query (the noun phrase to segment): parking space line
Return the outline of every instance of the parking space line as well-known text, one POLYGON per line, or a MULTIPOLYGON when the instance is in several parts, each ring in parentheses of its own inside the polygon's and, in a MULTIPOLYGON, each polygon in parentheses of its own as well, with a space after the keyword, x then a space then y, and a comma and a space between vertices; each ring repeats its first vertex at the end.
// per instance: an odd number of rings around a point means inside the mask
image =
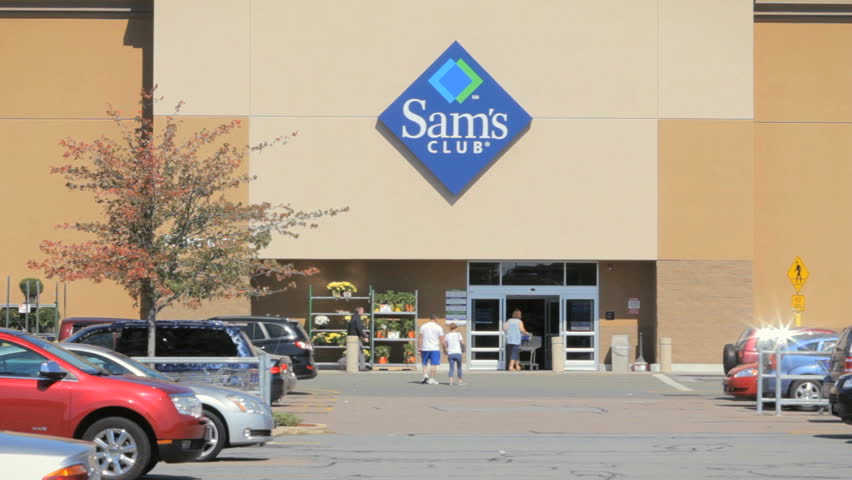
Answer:
POLYGON ((662 382, 678 390, 685 391, 694 391, 693 389, 682 384, 663 374, 653 374, 653 376, 662 382))

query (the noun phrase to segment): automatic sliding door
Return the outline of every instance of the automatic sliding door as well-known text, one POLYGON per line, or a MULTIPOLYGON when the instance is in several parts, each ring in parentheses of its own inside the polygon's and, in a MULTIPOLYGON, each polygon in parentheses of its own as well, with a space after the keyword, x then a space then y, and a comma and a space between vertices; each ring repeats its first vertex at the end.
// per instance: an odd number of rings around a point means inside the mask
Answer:
POLYGON ((489 298, 471 298, 470 303, 470 333, 469 364, 472 369, 496 369, 503 365, 503 338, 501 334, 503 322, 504 299, 500 297, 491 297, 489 298))

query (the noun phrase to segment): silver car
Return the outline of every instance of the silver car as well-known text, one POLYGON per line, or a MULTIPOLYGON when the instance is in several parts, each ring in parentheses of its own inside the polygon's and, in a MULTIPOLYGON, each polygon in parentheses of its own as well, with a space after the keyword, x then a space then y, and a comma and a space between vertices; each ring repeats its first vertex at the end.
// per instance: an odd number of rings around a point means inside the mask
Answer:
MULTIPOLYGON (((223 448, 263 444, 271 440, 274 420, 270 407, 258 397, 233 389, 211 385, 192 383, 181 383, 192 388, 202 403, 204 416, 211 430, 211 435, 197 461, 208 461, 214 459, 223 448)), ((172 381, 169 377, 120 353, 92 345, 72 343, 62 344, 64 348, 113 374, 120 375, 126 374, 149 377, 172 381)))
POLYGON ((40 435, 15 433, 0 431, 0 465, 3 465, 3 478, 17 479, 70 478, 85 480, 100 480, 101 476, 96 457, 96 450, 93 443, 76 440, 40 435))

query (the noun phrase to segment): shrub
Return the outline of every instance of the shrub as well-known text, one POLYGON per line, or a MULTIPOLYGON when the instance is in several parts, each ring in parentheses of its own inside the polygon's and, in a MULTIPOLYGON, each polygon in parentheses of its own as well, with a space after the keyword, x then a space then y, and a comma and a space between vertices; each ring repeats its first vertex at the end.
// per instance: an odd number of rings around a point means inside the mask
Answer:
POLYGON ((41 280, 34 278, 23 278, 19 283, 19 287, 23 295, 27 298, 27 302, 30 303, 29 301, 34 299, 44 292, 44 285, 41 280))
POLYGON ((295 426, 301 424, 301 418, 295 415, 290 413, 274 411, 273 414, 277 426, 295 426))

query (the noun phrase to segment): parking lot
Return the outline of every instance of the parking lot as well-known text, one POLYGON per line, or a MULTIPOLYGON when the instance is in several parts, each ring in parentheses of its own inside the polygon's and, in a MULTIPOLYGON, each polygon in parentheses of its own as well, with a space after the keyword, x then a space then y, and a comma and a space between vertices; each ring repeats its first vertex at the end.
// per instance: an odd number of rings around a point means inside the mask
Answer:
POLYGON ((420 385, 414 372, 376 372, 351 375, 324 371, 318 378, 304 382, 275 409, 296 413, 306 423, 327 425, 329 434, 279 436, 266 447, 225 450, 216 463, 159 465, 145 478, 161 480, 299 478, 530 478, 668 478, 674 474, 688 474, 693 478, 846 478, 846 456, 852 440, 852 428, 829 415, 811 411, 788 410, 779 418, 771 412, 758 416, 753 402, 735 401, 721 394, 721 376, 637 374, 493 372, 468 374, 466 386, 420 385))

